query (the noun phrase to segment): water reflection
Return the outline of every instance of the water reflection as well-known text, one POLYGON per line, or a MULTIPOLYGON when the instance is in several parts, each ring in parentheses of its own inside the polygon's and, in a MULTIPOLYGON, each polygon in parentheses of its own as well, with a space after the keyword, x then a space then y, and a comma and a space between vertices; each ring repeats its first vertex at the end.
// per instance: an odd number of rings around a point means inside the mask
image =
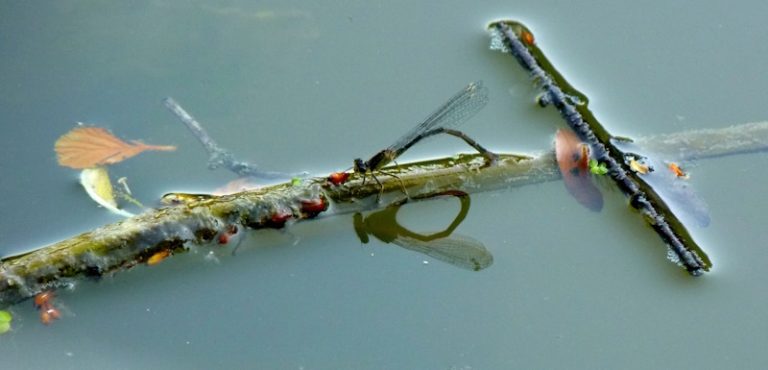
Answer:
POLYGON ((374 212, 364 217, 361 213, 354 214, 354 225, 355 231, 362 243, 369 243, 369 234, 385 243, 393 243, 403 248, 427 255, 438 260, 448 263, 461 268, 477 271, 484 269, 491 265, 493 261, 493 256, 482 243, 472 238, 461 235, 451 235, 458 225, 465 219, 470 207, 470 199, 467 193, 460 191, 454 190, 420 195, 394 202, 382 210, 374 212), (397 214, 402 206, 408 202, 435 198, 441 196, 452 196, 459 199, 461 208, 450 225, 445 230, 429 234, 416 233, 404 227, 397 222, 397 214))

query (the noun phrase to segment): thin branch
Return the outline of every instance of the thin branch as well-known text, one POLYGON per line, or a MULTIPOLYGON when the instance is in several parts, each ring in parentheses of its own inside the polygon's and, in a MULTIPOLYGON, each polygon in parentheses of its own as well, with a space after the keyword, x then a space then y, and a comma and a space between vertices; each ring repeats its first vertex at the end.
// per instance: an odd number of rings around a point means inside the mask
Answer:
POLYGON ((168 97, 163 100, 164 105, 184 124, 201 143, 209 155, 209 161, 208 165, 210 169, 216 169, 223 166, 241 177, 253 177, 265 179, 288 179, 295 176, 303 176, 306 174, 291 174, 273 171, 268 171, 260 170, 257 166, 247 162, 236 160, 231 152, 222 148, 209 136, 207 132, 198 121, 185 110, 171 97, 168 97))
MULTIPOLYGON (((342 186, 332 186, 323 177, 304 180, 301 185, 282 184, 225 196, 176 197, 185 200, 180 204, 154 210, 24 254, 6 257, 0 261, 0 308, 18 302, 46 290, 69 286, 86 277, 97 277, 125 270, 147 261, 159 253, 175 254, 203 248, 211 248, 212 241, 225 241, 221 236, 242 229, 282 228, 288 223, 310 219, 320 214, 339 214, 383 207, 394 199, 402 199, 402 186, 396 178, 382 177, 384 202, 373 201, 379 193, 377 184, 362 185, 362 176, 351 174, 350 181, 342 186)), ((561 177, 555 161, 554 153, 550 151, 533 157, 508 154, 501 154, 497 165, 485 166, 485 158, 478 154, 466 155, 405 164, 386 170, 396 173, 413 196, 426 192, 457 190, 473 193, 557 180, 561 177)), ((708 130, 671 134, 654 140, 654 147, 663 152, 685 151, 686 147, 696 148, 696 157, 705 158, 768 149, 768 121, 730 127, 716 131, 708 130), (755 140, 744 141, 739 133, 746 127, 755 140), (705 144, 713 140, 724 144, 709 149, 705 144), (759 140, 763 145, 754 145, 759 140)), ((640 145, 647 144, 647 140, 640 139, 635 142, 640 145)))
POLYGON ((670 248, 690 274, 697 276, 710 269, 712 264, 708 257, 666 202, 645 179, 629 167, 630 155, 614 142, 615 138, 604 128, 588 108, 589 101, 586 96, 569 84, 565 79, 554 67, 534 41, 533 35, 527 27, 517 21, 497 21, 488 26, 492 34, 492 48, 500 50, 513 56, 538 84, 543 92, 538 101, 541 106, 552 105, 559 111, 563 119, 580 138, 590 146, 591 156, 607 167, 609 176, 619 188, 629 199, 632 206, 643 214, 649 225, 670 248))

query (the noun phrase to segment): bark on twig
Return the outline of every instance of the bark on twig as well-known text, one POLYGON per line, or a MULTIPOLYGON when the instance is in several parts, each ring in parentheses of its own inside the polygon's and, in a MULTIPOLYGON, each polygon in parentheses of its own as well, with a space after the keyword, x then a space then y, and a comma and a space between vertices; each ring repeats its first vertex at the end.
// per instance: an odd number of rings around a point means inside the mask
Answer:
POLYGON ((707 255, 689 233, 686 227, 656 190, 641 176, 630 168, 631 156, 614 143, 614 138, 601 124, 588 108, 588 98, 568 83, 562 75, 557 71, 534 41, 534 36, 527 27, 517 21, 504 21, 492 22, 489 26, 492 36, 491 47, 512 55, 518 62, 532 77, 543 91, 538 100, 541 106, 552 105, 558 110, 565 121, 580 138, 590 146, 591 156, 608 168, 608 174, 619 188, 629 199, 632 206, 643 214, 648 223, 675 254, 684 267, 693 275, 697 276, 710 269, 712 264, 707 255))
MULTIPOLYGON (((389 201, 403 196, 400 180, 382 175, 384 198, 378 203, 374 200, 379 192, 378 184, 363 184, 359 175, 351 174, 350 180, 342 186, 332 186, 322 177, 307 179, 300 185, 282 184, 225 196, 179 197, 187 200, 180 204, 157 209, 71 238, 24 254, 5 257, 0 262, 0 308, 19 302, 45 290, 69 286, 84 277, 97 277, 124 270, 145 262, 159 252, 180 253, 200 248, 207 248, 232 230, 272 228, 282 228, 288 223, 306 220, 321 214, 347 213, 385 206, 389 201)), ((531 157, 501 153, 498 164, 484 168, 485 158, 478 154, 466 155, 405 164, 386 170, 398 175, 411 195, 448 190, 460 190, 470 194, 485 191, 514 187, 560 179, 560 174, 552 151, 531 157)), ((685 151, 686 147, 695 148, 696 157, 703 158, 768 149, 768 121, 720 129, 684 132, 655 138, 652 144, 656 150, 663 152, 685 151), (742 140, 741 131, 747 128, 754 140, 742 140), (715 147, 706 146, 713 140, 722 144, 715 147)), ((639 138, 636 143, 643 146, 647 141, 639 138)))

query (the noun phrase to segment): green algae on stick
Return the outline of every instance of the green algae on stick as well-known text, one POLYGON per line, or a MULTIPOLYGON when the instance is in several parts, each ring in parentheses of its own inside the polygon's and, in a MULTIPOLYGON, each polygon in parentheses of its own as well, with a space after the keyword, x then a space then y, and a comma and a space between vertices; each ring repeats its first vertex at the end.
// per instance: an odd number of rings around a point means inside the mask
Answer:
POLYGON ((624 194, 628 196, 633 207, 642 213, 649 224, 669 247, 679 262, 692 275, 697 276, 710 269, 712 264, 708 257, 695 241, 686 228, 661 197, 645 180, 629 168, 625 160, 625 154, 611 142, 613 138, 588 109, 588 98, 570 85, 548 60, 536 44, 534 37, 528 28, 519 22, 505 20, 491 23, 488 27, 492 35, 491 48, 512 55, 519 63, 534 79, 542 91, 538 101, 541 106, 554 105, 566 122, 590 148, 593 155, 597 161, 606 165, 608 173, 624 194))
POLYGON ((73 286, 77 280, 85 278, 97 278, 147 262, 159 253, 169 255, 190 251, 202 244, 209 243, 230 232, 232 225, 253 229, 282 228, 288 220, 298 221, 314 217, 327 210, 329 204, 318 184, 294 187, 282 185, 225 196, 216 196, 158 209, 78 235, 67 240, 27 253, 3 258, 0 262, 0 308, 29 298, 43 291, 73 286))

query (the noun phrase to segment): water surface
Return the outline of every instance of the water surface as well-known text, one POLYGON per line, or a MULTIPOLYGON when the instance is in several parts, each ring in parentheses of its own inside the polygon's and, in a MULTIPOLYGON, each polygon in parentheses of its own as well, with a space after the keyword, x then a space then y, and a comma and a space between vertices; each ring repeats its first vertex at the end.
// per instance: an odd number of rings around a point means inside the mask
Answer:
MULTIPOLYGON (((446 2, 332 3, 221 1, 111 3, 72 1, 65 3, 5 2, 0 7, 0 145, 1 193, 0 253, 9 254, 47 244, 119 219, 94 205, 79 187, 75 171, 57 166, 52 143, 79 120, 105 127, 125 138, 179 146, 175 153, 146 153, 111 168, 114 177, 127 176, 136 197, 149 203, 167 191, 209 191, 236 177, 224 170, 208 171, 204 150, 160 102, 171 95, 199 119, 222 145, 268 169, 321 174, 349 167, 353 158, 369 156, 392 142, 466 83, 482 78, 491 91, 491 103, 463 129, 492 150, 533 153, 550 147, 555 130, 563 125, 555 110, 538 109, 531 81, 509 56, 489 51, 485 24, 507 16, 527 23, 539 44, 570 82, 590 97, 592 110, 613 133, 637 136, 765 120, 768 95, 766 4, 759 2, 702 5, 598 2, 583 5, 543 1, 446 2)), ((768 359, 761 347, 767 341, 764 212, 767 157, 763 153, 688 163, 692 184, 710 207, 711 226, 693 232, 715 263, 714 271, 696 280, 666 260, 664 244, 628 208, 619 191, 605 191, 604 211, 596 214, 580 206, 559 182, 473 195, 471 212, 458 231, 483 242, 494 255, 494 265, 480 272, 467 271, 391 245, 374 242, 363 246, 355 237, 350 214, 298 224, 287 232, 253 232, 235 257, 224 256, 216 263, 196 254, 173 258, 154 268, 143 267, 59 294, 66 316, 48 328, 40 324, 29 302, 14 307, 14 332, 0 337, 0 358, 13 368, 213 368, 302 368, 306 369, 417 368, 457 369, 532 368, 658 367, 765 368, 768 359)), ((414 230, 439 230, 458 209, 455 201, 434 201, 405 206, 399 220, 414 230)), ((412 149, 402 161, 449 155, 468 150, 456 139, 440 138, 412 149)))

